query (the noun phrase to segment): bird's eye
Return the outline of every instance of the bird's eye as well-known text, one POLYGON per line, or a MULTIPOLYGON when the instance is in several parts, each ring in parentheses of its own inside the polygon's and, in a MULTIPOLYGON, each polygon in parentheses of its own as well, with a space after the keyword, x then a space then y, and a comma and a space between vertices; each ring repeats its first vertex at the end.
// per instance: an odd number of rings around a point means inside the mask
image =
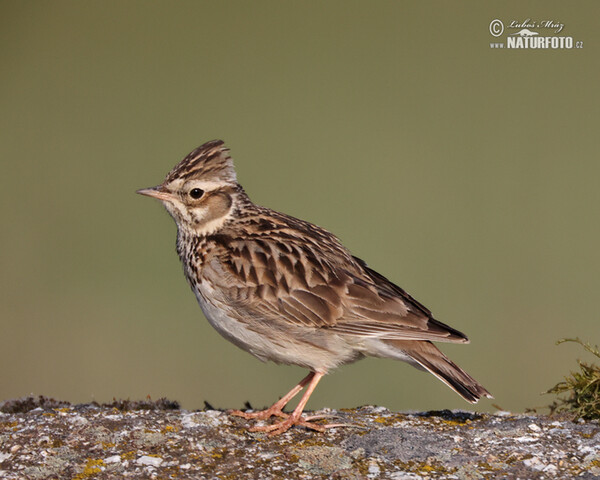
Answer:
POLYGON ((194 188, 190 190, 189 195, 194 199, 198 199, 202 197, 204 193, 204 192, 202 189, 198 188, 194 188))

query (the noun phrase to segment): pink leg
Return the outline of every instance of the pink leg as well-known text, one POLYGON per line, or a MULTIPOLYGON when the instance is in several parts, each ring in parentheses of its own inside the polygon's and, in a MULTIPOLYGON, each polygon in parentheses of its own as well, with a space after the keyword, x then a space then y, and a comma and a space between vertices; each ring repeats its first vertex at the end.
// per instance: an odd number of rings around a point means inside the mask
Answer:
POLYGON ((254 427, 249 431, 261 431, 270 432, 270 435, 277 435, 285 432, 294 425, 298 425, 318 431, 325 431, 325 426, 319 425, 308 421, 302 417, 302 413, 305 406, 321 378, 324 376, 324 373, 315 372, 311 372, 311 375, 307 376, 304 380, 310 380, 310 382, 300 401, 291 415, 290 415, 284 420, 274 424, 266 426, 260 426, 254 427))
POLYGON ((315 375, 315 372, 311 372, 304 378, 284 396, 270 407, 264 410, 249 413, 238 410, 233 410, 228 412, 229 414, 242 417, 248 419, 252 419, 252 418, 264 420, 269 418, 272 416, 286 417, 290 416, 282 411, 285 406, 310 382, 312 381, 315 375))

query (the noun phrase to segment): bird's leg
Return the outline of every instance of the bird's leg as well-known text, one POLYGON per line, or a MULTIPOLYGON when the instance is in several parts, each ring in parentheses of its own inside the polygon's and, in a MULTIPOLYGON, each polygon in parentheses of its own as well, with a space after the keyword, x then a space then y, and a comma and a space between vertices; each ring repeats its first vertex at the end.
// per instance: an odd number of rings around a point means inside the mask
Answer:
POLYGON ((272 416, 277 416, 285 418, 290 416, 282 411, 285 406, 290 402, 292 398, 296 396, 308 383, 312 381, 315 375, 315 372, 311 372, 304 378, 285 395, 270 407, 264 410, 253 412, 245 412, 238 410, 234 410, 228 411, 229 414, 242 417, 248 419, 257 419, 262 420, 270 418, 272 416))
POLYGON ((303 381, 310 381, 310 382, 300 401, 292 413, 283 420, 275 424, 264 426, 257 426, 250 429, 250 431, 256 431, 269 432, 270 435, 277 435, 285 432, 294 425, 299 425, 314 430, 322 432, 325 431, 326 426, 319 425, 311 422, 302 417, 302 413, 305 406, 318 383, 325 373, 311 372, 311 375, 307 376, 303 381))

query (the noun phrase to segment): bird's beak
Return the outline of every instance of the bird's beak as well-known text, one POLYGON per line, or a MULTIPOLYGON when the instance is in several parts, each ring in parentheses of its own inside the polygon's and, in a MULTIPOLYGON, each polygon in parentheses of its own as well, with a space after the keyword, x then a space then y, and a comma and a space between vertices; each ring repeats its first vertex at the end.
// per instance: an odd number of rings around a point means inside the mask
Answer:
POLYGON ((173 194, 167 190, 161 185, 159 185, 154 187, 143 189, 138 190, 136 193, 158 199, 162 201, 171 201, 173 198, 173 194))

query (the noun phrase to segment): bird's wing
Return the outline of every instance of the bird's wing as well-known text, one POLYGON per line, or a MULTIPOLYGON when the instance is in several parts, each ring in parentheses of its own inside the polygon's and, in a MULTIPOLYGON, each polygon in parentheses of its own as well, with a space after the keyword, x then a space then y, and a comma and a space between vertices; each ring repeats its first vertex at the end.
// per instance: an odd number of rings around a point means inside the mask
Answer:
POLYGON ((334 271, 316 257, 308 247, 303 248, 296 242, 279 242, 268 239, 245 239, 228 240, 226 246, 209 260, 203 269, 203 275, 216 285, 219 292, 227 297, 225 303, 232 305, 240 317, 251 317, 259 321, 284 320, 293 324, 309 327, 330 327, 336 325, 344 315, 344 300, 346 279, 334 276, 334 271))
POLYGON ((233 306, 240 318, 251 317, 261 322, 284 321, 294 325, 329 329, 340 334, 396 340, 431 340, 453 342, 468 342, 465 335, 434 319, 429 311, 403 290, 370 268, 361 260, 351 256, 334 236, 320 229, 317 233, 328 237, 279 237, 273 233, 262 237, 223 237, 221 251, 205 264, 203 272, 226 298, 226 303, 233 306))
POLYGON ((398 340, 429 340, 464 343, 468 341, 467 337, 459 331, 434 319, 430 311, 423 305, 402 289, 377 272, 369 268, 363 260, 354 257, 358 269, 351 278, 351 282, 347 286, 345 302, 347 306, 347 312, 344 318, 335 326, 336 330, 344 333, 398 340))

